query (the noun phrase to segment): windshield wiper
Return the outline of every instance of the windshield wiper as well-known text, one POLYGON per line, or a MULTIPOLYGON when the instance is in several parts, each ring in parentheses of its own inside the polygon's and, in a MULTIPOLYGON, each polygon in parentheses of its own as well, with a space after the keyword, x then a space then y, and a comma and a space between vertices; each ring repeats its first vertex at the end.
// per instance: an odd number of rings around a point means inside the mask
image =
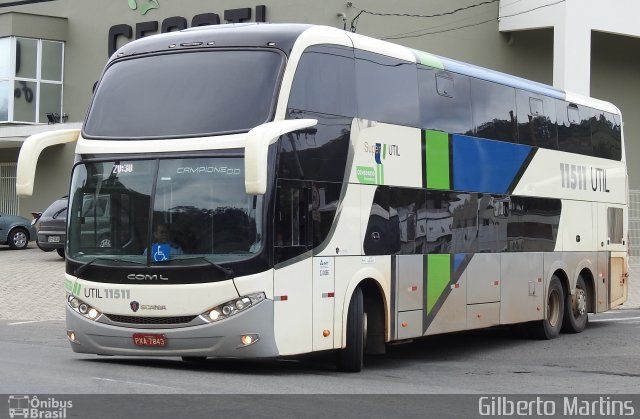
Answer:
POLYGON ((112 262, 130 263, 140 265, 144 265, 144 263, 121 259, 115 259, 103 257, 96 257, 90 261, 83 264, 74 270, 74 276, 78 277, 80 275, 91 265, 95 262, 99 260, 114 261, 112 262))
POLYGON ((185 258, 180 260, 196 260, 200 259, 203 260, 221 272, 225 274, 226 278, 226 279, 230 279, 234 277, 234 273, 233 269, 225 267, 208 259, 205 257, 197 257, 193 258, 185 258))

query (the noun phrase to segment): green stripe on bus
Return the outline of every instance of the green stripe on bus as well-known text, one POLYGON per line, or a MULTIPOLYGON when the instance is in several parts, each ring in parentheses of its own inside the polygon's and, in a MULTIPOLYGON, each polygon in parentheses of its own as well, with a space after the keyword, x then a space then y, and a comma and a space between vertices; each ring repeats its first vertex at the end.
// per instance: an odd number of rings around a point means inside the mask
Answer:
POLYGON ((450 190, 450 170, 449 147, 449 136, 446 132, 427 130, 425 134, 426 173, 426 180, 427 188, 435 189, 450 190))
POLYGON ((434 68, 444 70, 444 65, 442 61, 437 57, 431 54, 418 50, 412 49, 412 51, 416 57, 417 60, 420 64, 434 68))
POLYGON ((384 165, 382 164, 378 164, 376 168, 376 184, 381 185, 385 184, 384 183, 384 165))
POLYGON ((430 313, 434 306, 448 286, 451 278, 451 255, 447 254, 428 254, 427 259, 427 315, 430 313))

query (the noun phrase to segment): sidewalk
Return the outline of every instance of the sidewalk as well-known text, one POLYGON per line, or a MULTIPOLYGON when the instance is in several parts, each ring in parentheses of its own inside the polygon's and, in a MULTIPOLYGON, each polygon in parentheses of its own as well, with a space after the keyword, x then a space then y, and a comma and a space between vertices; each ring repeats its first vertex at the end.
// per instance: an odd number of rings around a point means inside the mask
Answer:
POLYGON ((26 250, 12 250, 7 246, 0 246, 0 320, 61 320, 65 318, 64 307, 65 292, 63 287, 65 264, 64 260, 55 252, 42 252, 33 241, 26 250))
POLYGON ((628 297, 627 302, 620 308, 640 308, 640 266, 630 266, 629 272, 629 276, 628 297))

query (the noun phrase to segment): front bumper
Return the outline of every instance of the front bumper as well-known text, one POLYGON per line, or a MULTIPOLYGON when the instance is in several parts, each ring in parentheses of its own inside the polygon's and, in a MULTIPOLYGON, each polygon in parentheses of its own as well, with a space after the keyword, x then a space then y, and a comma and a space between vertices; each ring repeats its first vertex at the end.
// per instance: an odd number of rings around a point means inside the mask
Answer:
POLYGON ((131 327, 114 326, 85 318, 66 305, 67 329, 75 333, 76 341, 70 343, 74 352, 107 355, 156 357, 161 356, 226 357, 245 358, 274 357, 279 355, 275 341, 273 329, 273 301, 264 300, 251 308, 219 322, 175 328, 145 328, 135 325, 131 327), (141 347, 133 344, 133 333, 149 333, 166 335, 167 344, 163 347, 141 347), (247 334, 259 335, 259 340, 248 346, 243 346, 240 337, 247 334))

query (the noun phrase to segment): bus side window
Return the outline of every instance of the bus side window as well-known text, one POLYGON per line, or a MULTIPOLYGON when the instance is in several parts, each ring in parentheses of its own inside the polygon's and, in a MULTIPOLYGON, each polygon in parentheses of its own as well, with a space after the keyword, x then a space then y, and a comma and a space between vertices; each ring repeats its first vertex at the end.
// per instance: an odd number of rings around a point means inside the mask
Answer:
POLYGON ((594 156, 608 159, 617 160, 621 160, 621 138, 619 125, 617 125, 613 114, 606 112, 592 109, 591 128, 591 134, 594 156))
POLYGON ((335 45, 317 45, 308 48, 302 55, 296 70, 288 102, 288 113, 293 117, 296 110, 301 110, 326 114, 350 117, 355 116, 355 77, 353 49, 335 45))
POLYGON ((588 108, 563 101, 556 101, 556 110, 558 129, 558 147, 560 151, 565 151, 585 155, 593 155, 593 149, 591 141, 590 113, 588 108))
POLYGON ((310 214, 311 208, 310 193, 311 189, 308 182, 290 181, 280 181, 277 186, 277 190, 274 227, 274 247, 275 263, 280 263, 299 255, 311 248, 310 238, 311 226, 310 214))
POLYGON ((509 142, 517 142, 517 129, 516 118, 517 120, 515 89, 507 86, 478 79, 471 79, 471 92, 473 115, 473 121, 477 137, 509 142))
POLYGON ((426 197, 424 189, 402 188, 390 188, 389 207, 390 220, 389 225, 389 230, 391 253, 398 254, 422 254, 424 247, 426 235, 426 197))
POLYGON ((462 75, 436 70, 430 67, 418 65, 418 80, 420 100, 420 127, 424 129, 437 130, 455 134, 472 134, 473 130, 471 111, 471 106, 469 78, 462 75))
POLYGON ((555 107, 553 99, 525 91, 517 89, 516 94, 518 117, 518 133, 519 143, 549 149, 557 149, 557 132, 555 107))
POLYGON ((314 45, 305 50, 301 57, 294 76, 287 109, 286 119, 310 118, 318 120, 318 124, 312 128, 283 136, 279 142, 278 177, 290 179, 308 179, 342 183, 349 149, 349 142, 352 119, 356 115, 355 80, 355 66, 352 48, 335 45, 314 45))
POLYGON ((390 232, 389 188, 385 186, 378 186, 373 201, 363 243, 364 255, 385 255, 389 254, 392 247, 391 242, 392 238, 390 232))
POLYGON ((356 65, 356 90, 358 114, 359 117, 375 121, 412 127, 418 127, 419 113, 419 104, 418 93, 415 87, 417 76, 416 64, 394 58, 356 49, 355 53, 356 65))
POLYGON ((313 233, 313 247, 317 247, 321 245, 327 237, 329 237, 330 230, 334 222, 340 196, 342 185, 341 183, 318 182, 314 182, 312 186, 312 211, 313 233))

